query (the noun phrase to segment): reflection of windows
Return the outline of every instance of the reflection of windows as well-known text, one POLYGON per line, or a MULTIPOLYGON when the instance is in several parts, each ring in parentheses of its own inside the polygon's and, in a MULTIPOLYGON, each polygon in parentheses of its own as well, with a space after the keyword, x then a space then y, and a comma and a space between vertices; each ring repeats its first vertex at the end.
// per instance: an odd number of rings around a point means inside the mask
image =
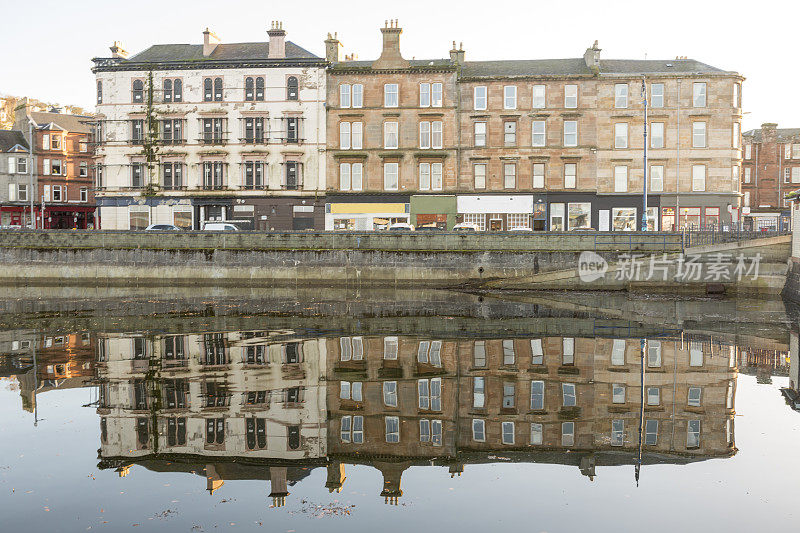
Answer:
POLYGON ((562 341, 562 365, 574 365, 574 338, 564 337, 562 341))
POLYGON ((429 380, 425 379, 418 380, 418 407, 422 410, 441 411, 441 378, 434 378, 429 380))
POLYGON ((485 341, 475 341, 473 348, 473 363, 474 367, 486 367, 486 356, 485 341))
POLYGON ((224 418, 214 418, 206 420, 206 444, 215 444, 219 445, 224 443, 225 432, 224 431, 224 418))
POLYGON ((294 342, 290 343, 287 343, 284 348, 284 364, 295 364, 300 363, 302 358, 301 356, 300 343, 298 342, 294 342))
POLYGON ((168 446, 182 446, 186 445, 186 419, 184 416, 179 418, 167 418, 167 442, 168 446))
POLYGON ((245 346, 245 364, 262 365, 266 363, 266 346, 262 345, 257 345, 253 346, 245 346))
POLYGON ((340 399, 358 401, 363 401, 363 382, 352 382, 342 381, 340 384, 340 399))
POLYGON ((690 387, 688 391, 688 405, 693 407, 697 407, 701 406, 701 402, 702 388, 700 387, 690 387))
POLYGON ((287 446, 289 450, 296 450, 300 448, 300 426, 288 426, 287 431, 287 446))
POLYGON ((393 360, 397 360, 398 356, 398 337, 384 337, 384 359, 393 360))
POLYGON ((421 341, 419 346, 417 359, 419 363, 429 363, 436 367, 442 367, 441 356, 441 350, 442 342, 437 340, 438 341, 421 341))
POLYGON ((506 409, 513 409, 515 406, 515 384, 512 382, 503 382, 503 396, 502 407, 506 409))
POLYGON ((442 446, 442 420, 434 420, 420 419, 420 442, 429 442, 435 446, 442 446))
POLYGON ((385 434, 386 442, 391 443, 396 443, 400 442, 399 418, 395 416, 391 416, 389 417, 385 417, 385 434))
POLYGON ((541 365, 544 363, 543 356, 543 352, 542 339, 531 339, 530 341, 532 356, 532 365, 541 365))
POLYGON ((700 420, 689 420, 687 426, 687 441, 686 448, 698 448, 700 445, 700 420))
POLYGON ((246 419, 246 444, 248 450, 255 450, 266 449, 267 445, 266 430, 266 419, 258 417, 251 417, 246 419))
POLYGON ((515 365, 515 359, 514 340, 502 340, 503 356, 503 365, 515 365))
POLYGON ((562 405, 565 407, 572 407, 576 406, 576 393, 575 384, 569 383, 562 383, 562 405))
POLYGON ((227 364, 227 350, 225 343, 224 335, 219 333, 212 334, 204 334, 203 341, 204 357, 202 361, 204 365, 223 365, 227 364))
POLYGON ((205 407, 223 407, 229 405, 230 394, 225 385, 221 383, 211 382, 205 382, 205 407))
POLYGON ((140 417, 136 419, 136 423, 137 445, 138 449, 147 449, 149 446, 149 429, 148 418, 144 417, 140 417))
POLYGON ((190 401, 188 382, 182 379, 177 379, 173 380, 166 380, 164 383, 164 404, 167 409, 181 409, 189 407, 190 401))
POLYGON ((385 406, 390 407, 397 407, 398 403, 397 396, 397 381, 388 381, 383 383, 383 401, 385 406))
POLYGON ((107 421, 106 417, 101 417, 100 423, 101 441, 102 443, 107 444, 108 442, 107 421))
POLYGON ((340 361, 348 361, 352 360, 357 361, 363 360, 364 351, 363 346, 363 337, 340 337, 340 361))
POLYGON ((651 446, 655 446, 657 444, 658 432, 658 420, 645 420, 645 445, 651 446))
POLYGON ((625 404, 625 386, 622 384, 612 384, 612 403, 617 404, 625 404))
POLYGON ((245 405, 249 406, 260 405, 266 405, 269 397, 267 391, 263 390, 259 391, 247 391, 245 394, 244 401, 245 405))
POLYGON ((473 408, 479 409, 483 409, 485 406, 485 377, 473 377, 473 408))
POLYGON ((660 404, 660 391, 659 387, 647 387, 647 405, 656 406, 660 404))
POLYGON ((616 366, 625 364, 625 357, 626 341, 623 339, 614 339, 613 343, 611 359, 611 364, 616 366))
POLYGON ((363 416, 343 416, 341 420, 341 440, 343 443, 347 443, 351 442, 356 444, 360 444, 364 442, 363 416))
POLYGON ((531 381, 531 410, 544 410, 544 381, 531 381))
POLYGON ((562 446, 573 446, 575 441, 575 422, 562 422, 562 446))
POLYGON ((481 419, 473 419, 472 424, 472 437, 474 441, 481 442, 485 442, 485 421, 481 419))
POLYGON ((703 366, 703 347, 702 342, 695 341, 691 341, 689 346, 690 358, 689 364, 693 367, 703 366))
POLYGON ((142 338, 133 338, 133 359, 139 360, 148 359, 147 347, 147 343, 146 339, 142 338))
POLYGON ((304 401, 302 391, 304 390, 300 387, 293 387, 285 390, 285 402, 288 406, 300 404, 304 401))
POLYGON ((135 380, 133 383, 133 404, 134 410, 148 410, 148 398, 147 385, 144 380, 135 380))
POLYGON ((612 419, 611 446, 622 446, 624 441, 624 420, 620 419, 612 419))
POLYGON ((530 445, 541 445, 543 442, 543 425, 540 423, 531 423, 531 438, 530 445))
POLYGON ((647 355, 648 353, 648 367, 661 367, 661 341, 649 341, 647 355))

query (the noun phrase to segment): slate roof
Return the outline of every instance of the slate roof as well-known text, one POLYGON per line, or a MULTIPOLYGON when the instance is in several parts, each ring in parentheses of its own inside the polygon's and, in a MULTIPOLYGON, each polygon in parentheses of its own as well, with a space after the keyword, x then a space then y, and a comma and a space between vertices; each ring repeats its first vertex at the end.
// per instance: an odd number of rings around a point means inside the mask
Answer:
MULTIPOLYGON (((269 59, 269 42, 251 42, 249 43, 220 43, 209 56, 203 56, 203 44, 168 44, 154 45, 122 62, 123 63, 150 63, 200 61, 233 61, 264 60, 269 59)), ((285 48, 286 59, 322 59, 290 41, 285 41, 285 48)))
POLYGON ((29 145, 26 141, 22 132, 17 130, 0 130, 0 152, 5 153, 12 149, 15 146, 19 144, 27 150, 29 145))
POLYGON ((52 123, 59 127, 60 129, 71 132, 91 133, 91 126, 87 123, 92 121, 94 117, 83 115, 75 115, 58 113, 40 112, 31 112, 30 115, 39 128, 45 128, 52 123))
MULTIPOLYGON (((780 128, 776 130, 777 134, 777 141, 780 142, 797 139, 800 135, 800 128, 780 128)), ((762 128, 747 131, 743 133, 743 137, 747 137, 752 139, 752 142, 759 143, 762 141, 762 128)))
MULTIPOLYGON (((434 67, 438 68, 447 67, 455 68, 455 66, 450 59, 436 58, 438 59, 409 60, 409 66, 415 68, 434 67)), ((350 61, 334 63, 332 66, 332 70, 361 69, 366 69, 371 68, 375 60, 362 60, 360 61, 350 61)))
MULTIPOLYGON (((570 58, 568 59, 508 60, 496 61, 466 61, 462 70, 462 76, 467 78, 478 77, 517 76, 592 76, 592 71, 587 67, 584 58, 570 58)), ((724 73, 728 72, 692 59, 660 60, 611 60, 600 60, 600 74, 612 75, 627 74, 705 74, 724 73)))

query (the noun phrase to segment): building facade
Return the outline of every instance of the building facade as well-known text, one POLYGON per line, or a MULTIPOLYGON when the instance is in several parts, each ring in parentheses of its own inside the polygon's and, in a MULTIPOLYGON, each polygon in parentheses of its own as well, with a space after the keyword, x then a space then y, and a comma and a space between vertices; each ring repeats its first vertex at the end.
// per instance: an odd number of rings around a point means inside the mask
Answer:
POLYGON ((29 145, 21 131, 11 130, 0 130, 0 227, 24 227, 30 225, 30 191, 35 190, 31 185, 33 178, 29 145))
POLYGON ((407 222, 422 226, 453 227, 457 168, 457 64, 449 59, 407 60, 401 56, 399 39, 402 29, 393 21, 382 28, 383 45, 380 57, 373 61, 341 60, 339 39, 329 36, 326 42, 326 58, 329 62, 327 100, 328 151, 327 156, 328 173, 325 228, 329 230, 361 230, 384 229, 394 222, 407 222))
POLYGON ((98 123, 102 135, 98 151, 98 198, 104 229, 142 229, 151 223, 170 224, 189 229, 200 229, 208 221, 235 221, 243 228, 268 230, 323 229, 325 162, 320 153, 325 149, 325 62, 287 39, 281 24, 273 21, 268 42, 222 44, 215 35, 206 29, 202 45, 156 45, 130 58, 116 42, 110 58, 95 58, 98 123))
POLYGON ((800 189, 800 128, 779 128, 773 123, 764 123, 761 128, 745 132, 743 136, 743 160, 741 182, 744 215, 743 221, 748 228, 756 229, 765 228, 788 228, 790 217, 790 202, 784 196, 800 189))
POLYGON ((601 60, 597 42, 581 58, 511 61, 465 61, 463 48, 453 45, 449 59, 408 61, 402 58, 399 48, 400 29, 394 21, 381 29, 385 41, 380 59, 373 62, 340 60, 338 39, 329 37, 328 130, 329 140, 327 229, 379 229, 396 220, 450 227, 457 222, 473 223, 484 230, 564 231, 585 228, 630 232, 641 227, 644 188, 644 94, 648 102, 647 134, 648 228, 654 230, 691 226, 724 226, 739 220, 741 149, 741 75, 692 60, 601 60))

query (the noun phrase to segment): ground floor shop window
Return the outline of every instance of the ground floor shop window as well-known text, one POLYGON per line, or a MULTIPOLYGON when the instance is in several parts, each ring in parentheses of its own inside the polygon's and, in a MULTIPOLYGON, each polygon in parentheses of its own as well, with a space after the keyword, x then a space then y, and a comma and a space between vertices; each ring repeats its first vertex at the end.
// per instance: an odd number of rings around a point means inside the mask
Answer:
POLYGON ((625 207, 626 208, 612 208, 612 231, 636 231, 637 227, 637 209, 625 207))
POLYGON ((687 227, 693 227, 698 228, 701 223, 701 208, 697 207, 682 207, 679 211, 679 220, 678 224, 680 229, 687 227))
POLYGON ((706 228, 714 228, 719 227, 720 221, 720 207, 706 207, 704 212, 705 217, 704 224, 706 228))
POLYGON ((658 231, 658 207, 647 207, 647 225, 648 231, 658 231))
POLYGON ((669 207, 662 208, 661 225, 663 231, 675 231, 675 208, 669 207))
POLYGON ((184 229, 192 229, 193 225, 192 220, 192 214, 191 210, 175 210, 173 213, 173 224, 178 227, 184 229))
POLYGON ((530 228, 530 215, 526 213, 512 213, 507 215, 507 229, 509 230, 519 228, 530 228))
POLYGON ((486 227, 486 215, 482 213, 468 213, 463 215, 463 222, 477 225, 481 231, 485 231, 486 227))
POLYGON ((355 219, 351 218, 352 219, 335 219, 333 222, 333 230, 356 230, 356 223, 355 219))
POLYGON ((550 231, 565 231, 565 204, 561 203, 554 203, 550 205, 550 231))
POLYGON ((568 203, 568 229, 571 230, 578 228, 591 228, 591 203, 585 203, 568 203))
POLYGON ((144 230, 150 223, 149 209, 145 208, 144 209, 131 207, 129 211, 129 226, 130 230, 144 230))

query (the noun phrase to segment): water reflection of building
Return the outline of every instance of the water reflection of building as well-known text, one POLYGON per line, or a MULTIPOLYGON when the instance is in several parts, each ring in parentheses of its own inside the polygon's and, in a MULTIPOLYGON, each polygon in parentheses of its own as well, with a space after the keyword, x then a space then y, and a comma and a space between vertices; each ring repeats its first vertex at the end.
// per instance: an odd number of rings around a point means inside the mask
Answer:
POLYGON ((800 411, 800 350, 799 345, 800 331, 796 323, 790 331, 789 367, 788 372, 789 382, 788 386, 780 389, 785 398, 787 403, 796 411, 800 411))
POLYGON ((176 336, 104 335, 97 344, 102 467, 116 467, 123 475, 134 462, 156 471, 188 471, 205 475, 209 491, 214 491, 227 479, 268 479, 276 506, 282 504, 291 484, 305 477, 314 466, 327 466, 326 487, 333 492, 343 489, 346 464, 366 464, 381 470, 384 479, 380 494, 391 504, 402 495, 401 478, 411 465, 439 465, 460 476, 467 464, 509 461, 573 465, 592 479, 596 466, 691 462, 735 454, 733 420, 737 367, 736 349, 703 338, 655 340, 557 337, 530 338, 442 339, 407 336, 359 336, 296 338, 286 332, 211 332, 176 336))
POLYGON ((325 421, 325 397, 319 384, 325 375, 325 344, 317 339, 290 339, 278 332, 208 332, 200 334, 157 336, 114 335, 102 337, 98 343, 99 414, 101 427, 101 456, 106 466, 116 464, 122 473, 126 473, 126 462, 146 457, 155 470, 158 458, 174 458, 173 462, 196 464, 205 472, 209 490, 213 492, 230 476, 241 480, 243 469, 229 465, 231 461, 252 461, 255 469, 262 471, 260 479, 271 479, 272 497, 279 503, 287 491, 289 465, 295 462, 314 462, 326 456, 325 421))
POLYGON ((749 346, 745 347, 741 347, 739 353, 739 368, 741 373, 751 375, 755 375, 758 383, 765 384, 771 384, 773 376, 785 376, 789 375, 789 352, 785 350, 762 348, 749 346))
POLYGON ((79 332, 43 334, 28 330, 11 330, 0 332, 0 376, 16 376, 19 386, 23 409, 32 413, 37 409, 36 401, 38 394, 57 389, 78 388, 87 386, 94 377, 94 343, 90 332, 79 332))

